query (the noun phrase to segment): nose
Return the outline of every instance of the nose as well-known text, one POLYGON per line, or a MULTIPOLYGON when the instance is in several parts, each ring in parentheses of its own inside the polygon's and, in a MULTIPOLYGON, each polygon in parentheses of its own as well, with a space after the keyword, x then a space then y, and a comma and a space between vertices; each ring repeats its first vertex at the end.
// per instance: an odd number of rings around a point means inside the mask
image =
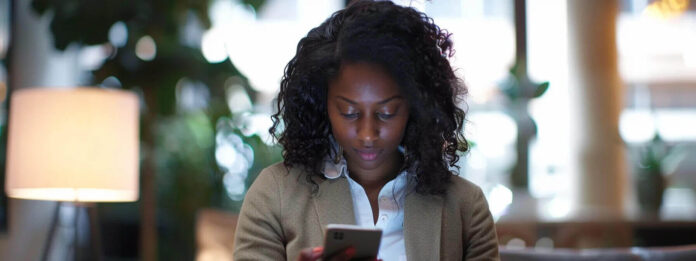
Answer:
POLYGON ((357 132, 359 140, 364 146, 369 147, 373 146, 375 141, 379 138, 379 132, 378 125, 375 121, 374 117, 365 117, 359 121, 358 128, 357 132))

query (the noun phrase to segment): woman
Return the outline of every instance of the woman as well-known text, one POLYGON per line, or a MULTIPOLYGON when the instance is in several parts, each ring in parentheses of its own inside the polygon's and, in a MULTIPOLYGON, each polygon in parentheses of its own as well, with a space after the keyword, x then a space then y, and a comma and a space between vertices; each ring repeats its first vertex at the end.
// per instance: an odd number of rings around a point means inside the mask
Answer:
MULTIPOLYGON (((410 8, 398 6, 390 2, 358 1, 333 15, 299 42, 296 55, 287 65, 277 102, 278 112, 273 116, 274 124, 270 131, 283 147, 284 162, 265 168, 250 188, 242 207, 236 232, 235 260, 317 260, 322 254, 323 232, 327 224, 353 224, 382 228, 383 234, 378 258, 386 260, 498 260, 498 251, 494 224, 481 190, 475 185, 453 174, 460 152, 468 151, 468 145, 462 134, 465 112, 457 107, 458 97, 467 91, 456 77, 448 61, 453 52, 449 34, 435 25, 431 18, 410 8)), ((355 251, 350 248, 334 256, 347 260, 355 251)))

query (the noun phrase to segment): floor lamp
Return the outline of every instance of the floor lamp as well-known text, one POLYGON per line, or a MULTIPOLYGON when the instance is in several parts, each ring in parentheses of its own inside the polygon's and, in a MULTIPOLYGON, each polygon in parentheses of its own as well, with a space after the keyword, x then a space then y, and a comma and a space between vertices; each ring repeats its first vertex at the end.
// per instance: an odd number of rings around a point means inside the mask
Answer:
POLYGON ((8 128, 6 183, 6 193, 10 198, 58 201, 55 214, 45 249, 43 259, 47 260, 49 249, 52 245, 60 205, 66 202, 74 203, 76 212, 81 209, 86 210, 89 217, 91 242, 96 250, 89 255, 83 255, 78 247, 77 214, 76 219, 73 256, 75 260, 98 260, 102 258, 99 233, 94 204, 98 202, 122 202, 137 201, 139 194, 138 159, 139 141, 138 136, 139 102, 137 96, 131 92, 119 90, 81 87, 83 88, 33 88, 21 89, 13 92, 10 101, 8 128))

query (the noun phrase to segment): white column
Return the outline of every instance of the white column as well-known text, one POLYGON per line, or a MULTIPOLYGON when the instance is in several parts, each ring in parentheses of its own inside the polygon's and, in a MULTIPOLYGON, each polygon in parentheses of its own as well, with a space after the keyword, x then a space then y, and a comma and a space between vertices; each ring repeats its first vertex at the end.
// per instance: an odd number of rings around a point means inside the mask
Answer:
POLYGON ((622 107, 622 85, 619 75, 617 63, 616 20, 619 10, 619 0, 568 0, 569 71, 571 110, 573 114, 571 128, 574 133, 571 143, 573 145, 572 162, 576 171, 577 207, 585 214, 620 215, 623 210, 623 197, 626 184, 626 172, 624 162, 624 150, 618 130, 619 115, 622 107))

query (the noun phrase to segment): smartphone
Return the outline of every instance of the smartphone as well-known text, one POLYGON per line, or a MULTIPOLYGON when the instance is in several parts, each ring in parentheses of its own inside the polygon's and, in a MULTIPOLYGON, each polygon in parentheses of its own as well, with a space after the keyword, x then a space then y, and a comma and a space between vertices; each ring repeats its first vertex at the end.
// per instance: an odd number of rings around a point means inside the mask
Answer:
POLYGON ((355 254, 352 259, 371 258, 377 257, 381 240, 382 230, 377 228, 367 228, 354 225, 334 224, 327 225, 324 247, 322 259, 324 260, 351 246, 355 248, 355 254))

